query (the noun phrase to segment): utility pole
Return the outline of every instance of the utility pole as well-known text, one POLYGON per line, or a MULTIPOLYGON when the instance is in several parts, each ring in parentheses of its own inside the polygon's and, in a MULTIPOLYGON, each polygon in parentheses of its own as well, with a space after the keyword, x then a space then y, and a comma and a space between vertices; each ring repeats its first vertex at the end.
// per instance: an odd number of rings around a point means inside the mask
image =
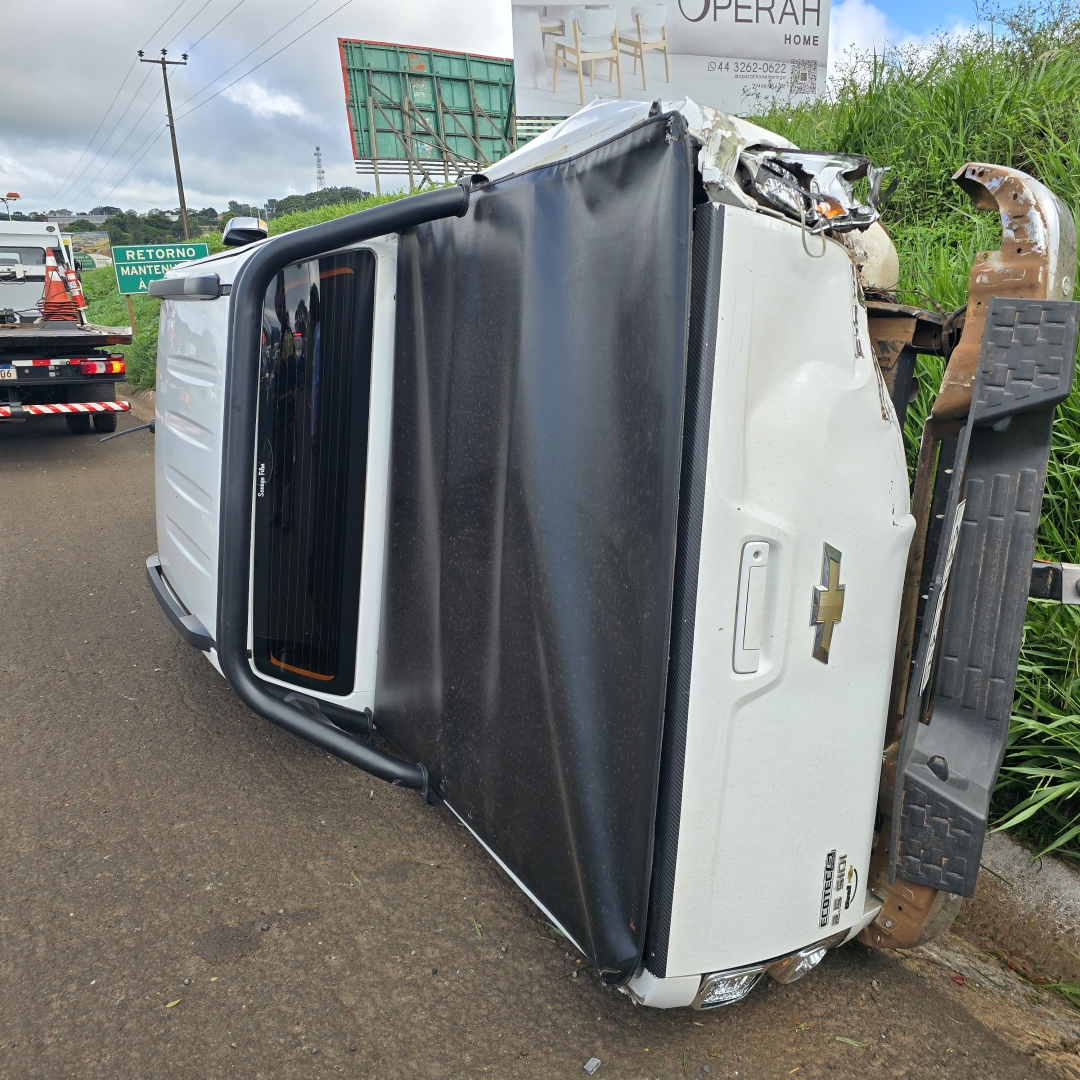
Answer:
POLYGON ((140 62, 156 64, 160 64, 163 76, 169 126, 170 132, 182 223, 184 240, 190 240, 187 211, 185 200, 178 153, 167 72, 167 66, 185 66, 188 58, 187 54, 182 54, 182 61, 170 61, 166 59, 167 49, 161 48, 161 59, 145 59, 142 49, 138 51, 140 62))
POLYGON ((325 177, 322 160, 321 148, 317 145, 315 149, 316 169, 316 191, 321 191, 325 184, 325 177))

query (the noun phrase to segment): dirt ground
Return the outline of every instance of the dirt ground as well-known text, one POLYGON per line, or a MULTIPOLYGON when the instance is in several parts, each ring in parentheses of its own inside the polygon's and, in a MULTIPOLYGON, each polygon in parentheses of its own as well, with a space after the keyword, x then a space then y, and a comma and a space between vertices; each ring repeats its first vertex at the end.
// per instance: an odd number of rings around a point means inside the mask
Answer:
POLYGON ((395 791, 271 726, 242 706, 205 659, 182 643, 158 609, 145 581, 144 561, 155 549, 152 435, 141 433, 108 443, 68 435, 60 418, 0 426, 0 870, 0 1077, 382 1077, 580 1076, 589 1057, 602 1059, 597 1078, 782 1077, 1028 1078, 1076 1075, 1078 1026, 1058 995, 1036 980, 1080 976, 1080 944, 1066 929, 1048 944, 1012 913, 992 877, 939 948, 905 957, 849 946, 830 954, 815 974, 787 988, 765 981, 739 1006, 706 1013, 646 1010, 603 988, 447 810, 426 808, 414 793, 395 791))

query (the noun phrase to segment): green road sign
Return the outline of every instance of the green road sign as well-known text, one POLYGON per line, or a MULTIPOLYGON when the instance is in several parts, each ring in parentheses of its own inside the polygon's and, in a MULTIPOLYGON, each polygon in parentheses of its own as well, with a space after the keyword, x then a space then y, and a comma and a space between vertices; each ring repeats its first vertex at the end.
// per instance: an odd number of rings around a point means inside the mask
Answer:
POLYGON ((169 270, 180 264, 206 257, 209 253, 207 243, 180 242, 167 244, 118 246, 112 248, 113 265, 120 294, 134 294, 148 291, 148 282, 163 278, 169 270))

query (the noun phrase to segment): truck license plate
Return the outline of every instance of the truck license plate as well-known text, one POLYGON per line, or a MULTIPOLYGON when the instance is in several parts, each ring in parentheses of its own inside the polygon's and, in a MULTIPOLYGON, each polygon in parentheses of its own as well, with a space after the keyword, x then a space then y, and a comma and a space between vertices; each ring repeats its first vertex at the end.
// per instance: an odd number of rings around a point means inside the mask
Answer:
POLYGON ((5 367, 0 367, 0 381, 11 380, 16 380, 17 376, 15 367, 7 366, 5 367))

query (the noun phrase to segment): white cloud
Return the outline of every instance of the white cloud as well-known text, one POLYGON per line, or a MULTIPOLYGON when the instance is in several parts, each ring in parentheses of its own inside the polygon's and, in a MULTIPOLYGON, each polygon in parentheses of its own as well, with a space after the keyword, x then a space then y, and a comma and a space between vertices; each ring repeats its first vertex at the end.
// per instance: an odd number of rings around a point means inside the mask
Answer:
POLYGON ((843 65, 846 55, 874 53, 881 56, 887 50, 916 51, 926 49, 942 35, 954 40, 971 33, 971 27, 959 22, 950 29, 936 29, 923 35, 913 34, 902 29, 869 0, 842 0, 832 8, 829 45, 829 75, 836 73, 838 65, 843 65))
POLYGON ((79 26, 79 33, 41 38, 41 0, 2 0, 4 41, 26 43, 4 54, 4 88, 0 95, 0 188, 22 193, 21 211, 66 207, 80 212, 104 203, 129 208, 176 207, 177 198, 159 69, 134 64, 139 47, 151 58, 165 45, 172 60, 189 51, 188 66, 169 69, 187 205, 223 209, 230 199, 253 203, 315 189, 314 146, 321 145, 328 184, 370 187, 371 181, 356 176, 346 114, 337 37, 361 38, 512 56, 509 0, 413 0, 408 4, 390 4, 382 0, 356 0, 316 27, 342 0, 325 0, 287 28, 286 23, 306 6, 295 0, 249 0, 211 31, 236 0, 196 0, 94 0, 92 18, 87 18, 85 0, 54 0, 49 10, 57 25, 79 26), (210 94, 247 71, 310 28, 314 29, 251 75, 192 112, 210 94), (79 159, 123 81, 123 88, 85 158, 79 159), (84 72, 87 55, 95 58, 92 78, 84 72))
POLYGON ((887 15, 867 0, 844 0, 832 8, 829 45, 829 65, 830 73, 835 70, 836 63, 843 59, 845 52, 852 49, 859 52, 883 52, 887 43, 895 45, 904 34, 891 27, 887 15))
POLYGON ((222 92, 223 96, 234 103, 246 106, 256 117, 263 118, 281 116, 311 119, 310 115, 301 103, 287 94, 273 92, 256 83, 243 82, 222 92))

